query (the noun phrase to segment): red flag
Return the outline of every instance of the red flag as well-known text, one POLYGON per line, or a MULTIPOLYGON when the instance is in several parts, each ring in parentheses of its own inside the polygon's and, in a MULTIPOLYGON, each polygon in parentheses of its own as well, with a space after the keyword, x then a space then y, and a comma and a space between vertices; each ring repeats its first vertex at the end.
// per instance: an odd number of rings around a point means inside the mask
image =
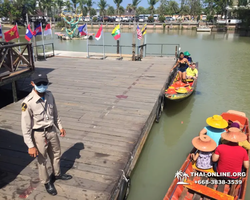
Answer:
POLYGON ((7 42, 9 42, 9 41, 20 37, 19 36, 17 25, 16 24, 13 28, 8 31, 4 33, 6 43, 7 42))
POLYGON ((103 30, 102 25, 101 25, 95 37, 97 41, 98 40, 101 38, 103 30))

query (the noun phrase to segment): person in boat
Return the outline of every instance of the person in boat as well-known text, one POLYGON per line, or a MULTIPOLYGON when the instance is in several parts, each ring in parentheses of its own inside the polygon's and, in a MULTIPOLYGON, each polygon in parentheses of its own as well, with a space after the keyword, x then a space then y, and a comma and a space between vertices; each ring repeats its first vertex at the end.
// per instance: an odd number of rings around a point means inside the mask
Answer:
MULTIPOLYGON (((244 148, 238 145, 238 143, 246 140, 247 138, 246 134, 242 133, 239 128, 229 128, 227 132, 222 133, 221 137, 222 137, 225 143, 226 144, 221 144, 216 148, 215 152, 212 156, 212 161, 218 163, 214 165, 214 170, 220 173, 226 172, 230 172, 231 176, 234 173, 238 173, 242 172, 242 166, 246 169, 250 168, 249 167, 249 160, 247 152, 244 148)), ((238 179, 239 177, 240 176, 233 177, 235 176, 229 178, 238 179)), ((228 178, 230 177, 225 177, 228 178)))
POLYGON ((193 62, 192 58, 190 56, 191 54, 187 51, 185 52, 184 53, 184 58, 186 58, 191 64, 193 62))
MULTIPOLYGON (((232 128, 237 128, 242 131, 242 127, 243 127, 239 121, 234 121, 234 122, 230 120, 228 120, 228 125, 227 129, 232 128)), ((243 147, 244 148, 248 150, 250 150, 250 144, 246 139, 245 141, 239 142, 238 145, 243 147)), ((225 143, 223 139, 221 141, 222 145, 223 144, 225 143)))
POLYGON ((175 65, 171 70, 172 72, 178 65, 179 80, 183 82, 184 81, 185 83, 186 77, 186 69, 187 69, 186 65, 188 65, 190 68, 190 64, 189 62, 185 57, 184 59, 184 55, 183 52, 181 52, 178 60, 175 65))
POLYGON ((187 79, 197 79, 198 77, 198 69, 197 71, 195 63, 192 63, 191 67, 188 67, 186 71, 186 75, 187 79))
POLYGON ((214 115, 214 116, 207 118, 206 122, 208 125, 201 130, 199 134, 200 136, 205 134, 209 136, 216 142, 217 146, 218 146, 220 141, 221 135, 221 134, 225 132, 225 128, 228 127, 228 122, 219 115, 214 115))
POLYGON ((195 154, 193 153, 192 152, 191 157, 195 162, 196 160, 196 166, 197 168, 206 170, 207 169, 211 169, 213 166, 212 160, 211 159, 213 152, 216 148, 217 146, 216 142, 206 135, 201 135, 203 136, 200 136, 193 138, 192 143, 194 147, 198 150, 195 154))

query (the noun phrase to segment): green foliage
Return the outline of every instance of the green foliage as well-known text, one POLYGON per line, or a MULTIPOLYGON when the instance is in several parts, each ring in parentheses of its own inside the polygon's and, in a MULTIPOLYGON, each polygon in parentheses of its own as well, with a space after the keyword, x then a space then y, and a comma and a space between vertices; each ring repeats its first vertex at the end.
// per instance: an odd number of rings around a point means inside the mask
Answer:
POLYGON ((62 21, 58 22, 57 21, 56 27, 60 27, 59 28, 61 27, 65 27, 65 23, 63 19, 62 21))
POLYGON ((163 15, 159 16, 159 20, 160 22, 164 22, 166 18, 164 17, 166 16, 163 15))
POLYGON ((172 15, 180 13, 179 12, 179 6, 177 2, 172 0, 171 0, 167 2, 168 12, 167 14, 172 15))
POLYGON ((250 25, 250 10, 244 9, 238 9, 240 10, 236 10, 238 11, 236 12, 239 18, 240 19, 242 20, 242 24, 245 29, 248 30, 250 25))
POLYGON ((148 4, 150 5, 149 9, 150 9, 152 15, 153 15, 155 10, 154 6, 160 1, 158 0, 148 0, 148 4))
POLYGON ((95 9, 93 8, 91 8, 90 11, 90 16, 93 16, 97 14, 95 9))
POLYGON ((112 16, 110 15, 115 15, 115 10, 113 6, 109 6, 107 10, 107 15, 112 16))
POLYGON ((154 22, 154 17, 153 16, 149 16, 148 18, 148 22, 154 22))
POLYGON ((93 17, 92 21, 95 22, 97 22, 97 17, 93 17))
MULTIPOLYGON (((116 13, 119 15, 121 15, 120 10, 121 12, 120 8, 121 10, 121 6, 120 6, 123 0, 113 0, 116 6, 116 13)), ((123 9, 124 11, 124 8, 123 9)))
POLYGON ((213 21, 214 17, 211 15, 207 15, 206 20, 206 21, 210 22, 213 21))
POLYGON ((163 29, 165 30, 166 25, 167 24, 163 23, 163 29))
POLYGON ((98 2, 98 6, 100 9, 100 14, 104 16, 106 12, 106 9, 108 5, 106 0, 101 0, 98 2))
POLYGON ((146 10, 145 12, 145 8, 140 6, 141 7, 138 7, 136 11, 138 15, 143 14, 145 14, 146 10))

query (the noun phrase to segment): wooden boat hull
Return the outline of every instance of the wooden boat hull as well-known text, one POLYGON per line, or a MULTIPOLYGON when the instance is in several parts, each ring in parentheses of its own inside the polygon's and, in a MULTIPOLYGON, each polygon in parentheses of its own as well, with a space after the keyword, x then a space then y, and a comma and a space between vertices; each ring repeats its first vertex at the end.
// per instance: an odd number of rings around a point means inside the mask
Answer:
MULTIPOLYGON (((170 100, 177 101, 187 98, 191 95, 192 95, 196 88, 198 79, 194 80, 191 84, 190 82, 190 90, 187 91, 187 93, 179 94, 181 93, 177 94, 179 93, 175 94, 172 94, 168 93, 168 91, 169 87, 173 86, 178 80, 179 76, 177 70, 174 75, 170 80, 167 88, 165 92, 165 97, 170 100)), ((196 63, 196 67, 198 70, 198 63, 196 63)))
MULTIPOLYGON (((184 172, 189 175, 189 176, 185 182, 190 183, 190 185, 184 185, 178 184, 178 180, 179 179, 175 178, 169 188, 163 200, 171 200, 198 199, 202 198, 208 200, 216 199, 221 200, 229 199, 230 200, 244 200, 246 191, 248 176, 248 168, 246 171, 246 176, 242 178, 242 184, 237 184, 230 186, 226 184, 214 185, 201 185, 194 182, 201 178, 197 177, 191 177, 191 172, 203 171, 196 168, 193 164, 191 160, 191 153, 195 153, 198 149, 193 148, 183 164, 180 169, 183 173, 184 172)), ((247 134, 247 139, 249 142, 249 129, 248 124, 249 126, 248 118, 239 115, 228 111, 227 113, 222 113, 222 117, 227 120, 238 121, 245 126, 242 131, 247 134)), ((248 155, 250 158, 250 151, 248 151, 248 155)), ((206 178, 202 179, 205 180, 206 178)))

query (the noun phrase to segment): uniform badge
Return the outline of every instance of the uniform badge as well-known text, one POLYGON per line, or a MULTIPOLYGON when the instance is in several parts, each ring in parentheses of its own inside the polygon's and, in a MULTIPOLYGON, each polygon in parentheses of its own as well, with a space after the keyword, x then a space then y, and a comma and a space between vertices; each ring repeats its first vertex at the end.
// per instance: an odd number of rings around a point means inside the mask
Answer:
POLYGON ((26 103, 22 103, 22 110, 23 112, 26 111, 27 107, 27 104, 26 103))

